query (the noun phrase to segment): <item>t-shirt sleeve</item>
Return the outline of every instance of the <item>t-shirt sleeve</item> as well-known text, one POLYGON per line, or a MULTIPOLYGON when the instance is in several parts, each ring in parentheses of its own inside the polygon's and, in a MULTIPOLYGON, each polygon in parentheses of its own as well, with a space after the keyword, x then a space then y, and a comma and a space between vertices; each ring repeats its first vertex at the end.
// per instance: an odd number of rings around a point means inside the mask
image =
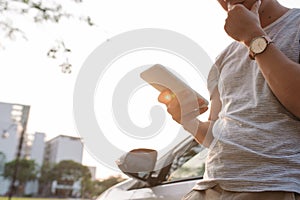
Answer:
POLYGON ((219 72, 216 62, 212 67, 208 75, 207 84, 208 90, 210 94, 210 98, 211 97, 215 89, 217 89, 218 84, 219 80, 219 72))

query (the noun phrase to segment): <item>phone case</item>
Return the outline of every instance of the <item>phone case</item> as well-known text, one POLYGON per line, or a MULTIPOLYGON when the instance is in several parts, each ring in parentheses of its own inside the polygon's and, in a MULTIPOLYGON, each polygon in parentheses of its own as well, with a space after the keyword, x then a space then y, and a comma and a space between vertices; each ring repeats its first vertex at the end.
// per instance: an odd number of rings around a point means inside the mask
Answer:
POLYGON ((142 72, 140 75, 140 77, 151 85, 159 91, 161 92, 167 89, 170 89, 176 96, 176 93, 181 92, 185 90, 189 90, 195 94, 198 96, 196 97, 203 99, 205 103, 204 107, 208 106, 208 101, 202 96, 189 86, 183 81, 165 67, 159 64, 156 64, 142 72))

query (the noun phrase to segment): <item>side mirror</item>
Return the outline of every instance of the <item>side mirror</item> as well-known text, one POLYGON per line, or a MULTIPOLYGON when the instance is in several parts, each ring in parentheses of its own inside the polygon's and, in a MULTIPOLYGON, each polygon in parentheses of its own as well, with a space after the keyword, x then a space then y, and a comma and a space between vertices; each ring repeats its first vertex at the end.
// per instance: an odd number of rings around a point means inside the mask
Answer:
POLYGON ((157 158, 157 151, 152 149, 147 149, 142 148, 138 149, 134 149, 120 157, 116 162, 116 163, 121 171, 126 174, 134 178, 141 179, 139 180, 147 181, 150 176, 152 171, 154 170, 157 158))

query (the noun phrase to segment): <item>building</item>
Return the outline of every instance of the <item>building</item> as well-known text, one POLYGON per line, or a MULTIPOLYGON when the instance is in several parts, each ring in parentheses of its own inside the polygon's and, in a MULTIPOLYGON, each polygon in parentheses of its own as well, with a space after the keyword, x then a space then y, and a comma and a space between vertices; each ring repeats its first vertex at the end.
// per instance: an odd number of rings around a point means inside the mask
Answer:
POLYGON ((45 161, 52 163, 58 163, 63 160, 72 160, 79 163, 82 163, 83 149, 83 145, 81 139, 81 138, 62 135, 60 135, 46 142, 46 148, 44 158, 45 161))
MULTIPOLYGON (((4 103, 0 103, 0 135, 1 133, 0 140, 0 150, 2 157, 2 165, 15 159, 19 150, 18 148, 21 136, 25 137, 24 133, 25 133, 28 119, 30 106, 18 104, 4 103)), ((10 186, 11 182, 7 180, 0 176, 0 195, 5 194, 8 190, 10 186)), ((20 154, 21 156, 26 154, 24 151, 25 148, 20 149, 20 154)), ((1 166, 1 167, 3 171, 4 166, 1 166)))
MULTIPOLYGON (((34 160, 38 167, 41 167, 45 161, 56 164, 64 160, 71 160, 76 162, 82 164, 83 150, 83 144, 81 138, 69 136, 60 135, 46 142, 46 137, 45 133, 37 132, 33 134, 26 134, 27 119, 29 118, 29 106, 17 104, 3 103, 0 102, 0 174, 0 195, 5 195, 9 190, 11 183, 9 180, 5 179, 1 176, 4 170, 5 163, 15 160, 18 152, 20 150, 20 158, 26 158, 34 160), (21 149, 18 148, 21 136, 23 139, 23 144, 21 149), (21 128, 25 126, 25 130, 21 128)), ((56 192, 57 189, 62 188, 67 188, 73 191, 74 194, 80 194, 80 182, 77 182, 70 186, 62 185, 54 181, 52 191, 56 192)), ((34 195, 38 193, 38 180, 27 182, 25 189, 25 194, 30 195, 34 195)), ((93 181, 95 178, 96 167, 89 167, 93 181)))
POLYGON ((46 144, 45 145, 45 140, 46 136, 45 133, 36 132, 34 135, 34 139, 32 145, 31 143, 30 155, 30 159, 35 160, 35 164, 36 163, 40 166, 42 166, 44 159, 44 152, 46 144))
MULTIPOLYGON (((5 194, 8 189, 9 185, 9 181, 8 183, 1 175, 0 177, 0 193, 1 195, 5 194)), ((6 160, 4 153, 0 152, 0 174, 2 174, 4 171, 5 160, 6 160)))
MULTIPOLYGON (((46 142, 46 148, 44 156, 44 161, 51 163, 58 163, 64 160, 71 160, 81 164, 82 163, 83 149, 83 145, 81 139, 81 138, 62 135, 60 135, 46 142)), ((52 188, 51 190, 54 194, 63 196, 67 193, 73 195, 71 196, 76 196, 80 195, 80 181, 78 181, 74 183, 59 183, 55 180, 52 184, 52 188)))
POLYGON ((21 124, 18 124, 13 118, 13 111, 15 104, 4 103, 0 103, 0 129, 1 133, 0 142, 0 152, 2 152, 5 156, 6 162, 13 161, 16 157, 18 146, 20 135, 20 129, 21 124))
MULTIPOLYGON (((33 140, 32 142, 29 137, 29 139, 28 139, 26 144, 27 144, 25 149, 28 151, 27 155, 30 159, 34 160, 36 164, 40 167, 43 165, 44 159, 44 152, 46 144, 45 145, 45 140, 46 136, 45 133, 36 132, 34 135, 33 140)), ((33 194, 33 195, 38 193, 38 182, 36 179, 35 181, 31 181, 26 184, 25 190, 25 194, 33 194)))

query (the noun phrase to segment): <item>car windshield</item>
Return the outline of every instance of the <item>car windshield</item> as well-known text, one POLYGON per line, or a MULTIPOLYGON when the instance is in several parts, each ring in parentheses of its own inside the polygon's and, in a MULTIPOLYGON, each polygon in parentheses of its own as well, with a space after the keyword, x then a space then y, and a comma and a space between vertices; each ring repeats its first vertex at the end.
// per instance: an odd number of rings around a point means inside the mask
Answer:
POLYGON ((158 177, 159 181, 156 183, 161 182, 166 183, 180 180, 184 179, 197 178, 202 177, 204 172, 205 166, 205 160, 207 153, 207 149, 201 145, 196 142, 193 137, 189 137, 184 140, 181 143, 171 150, 161 158, 158 161, 156 165, 156 169, 152 175, 154 177, 158 177))
POLYGON ((202 177, 204 173, 205 169, 205 161, 207 154, 207 149, 202 146, 198 144, 198 145, 191 148, 181 156, 179 158, 175 159, 172 165, 168 178, 167 182, 170 182, 184 179, 197 178, 202 177))

